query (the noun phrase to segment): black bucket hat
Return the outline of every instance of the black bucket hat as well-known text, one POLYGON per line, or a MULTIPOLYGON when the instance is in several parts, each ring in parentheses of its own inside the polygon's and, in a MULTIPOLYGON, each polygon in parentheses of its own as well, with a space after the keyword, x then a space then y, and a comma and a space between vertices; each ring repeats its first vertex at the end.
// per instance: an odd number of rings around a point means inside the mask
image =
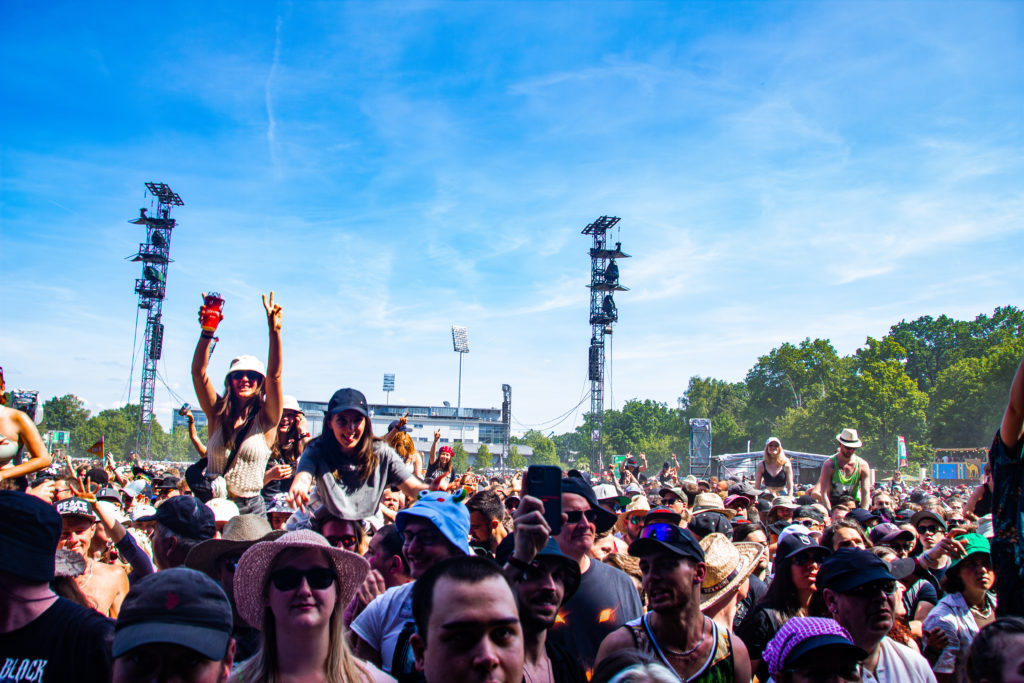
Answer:
POLYGON ((592 487, 582 478, 569 476, 562 479, 562 492, 580 495, 586 499, 591 509, 597 512, 597 519, 595 523, 596 530, 599 534, 609 530, 614 526, 618 518, 616 514, 600 506, 592 487))

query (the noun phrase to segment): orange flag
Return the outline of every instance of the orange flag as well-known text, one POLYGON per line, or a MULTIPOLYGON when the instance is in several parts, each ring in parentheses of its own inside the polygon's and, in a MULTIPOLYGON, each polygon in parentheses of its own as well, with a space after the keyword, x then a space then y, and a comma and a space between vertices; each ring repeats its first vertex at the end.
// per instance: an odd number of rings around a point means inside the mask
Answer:
POLYGON ((86 450, 88 453, 93 454, 101 458, 105 456, 104 440, 101 436, 101 439, 86 450))

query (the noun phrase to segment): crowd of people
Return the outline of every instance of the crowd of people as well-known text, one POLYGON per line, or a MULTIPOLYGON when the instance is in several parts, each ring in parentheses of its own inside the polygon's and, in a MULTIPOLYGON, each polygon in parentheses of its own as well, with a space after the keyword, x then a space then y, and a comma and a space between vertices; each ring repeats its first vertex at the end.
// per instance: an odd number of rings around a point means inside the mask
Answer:
POLYGON ((926 482, 880 481, 858 450, 863 444, 856 429, 843 427, 814 484, 801 484, 779 438, 769 438, 752 479, 684 476, 669 464, 655 472, 641 453, 604 472, 564 471, 552 498, 539 496, 524 473, 453 473, 448 446, 418 453, 401 418, 376 437, 363 393, 343 387, 330 398, 322 435, 312 436, 297 401, 282 392, 281 307, 265 298, 270 341, 267 365, 250 355, 232 359, 220 394, 208 374, 210 330, 204 328, 191 366, 199 405, 207 415, 210 435, 204 444, 191 429, 198 460, 187 468, 113 459, 51 461, 32 423, 0 409, 0 480, 0 682, 12 681, 505 681, 509 682, 748 681, 1007 682, 1024 680, 1024 613, 1021 487, 1024 483, 1024 360, 1017 371, 981 487, 939 487, 926 482))

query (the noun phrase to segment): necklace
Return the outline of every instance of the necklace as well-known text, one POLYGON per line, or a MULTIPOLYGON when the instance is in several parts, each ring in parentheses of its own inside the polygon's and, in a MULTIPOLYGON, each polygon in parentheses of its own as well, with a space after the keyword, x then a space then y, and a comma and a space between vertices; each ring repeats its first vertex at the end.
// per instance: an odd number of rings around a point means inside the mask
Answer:
POLYGON ((979 617, 983 619, 988 619, 992 614, 992 606, 986 601, 984 609, 974 606, 970 606, 970 610, 979 617))
MULTIPOLYGON (((546 664, 545 669, 545 677, 541 680, 548 681, 553 681, 553 671, 550 658, 545 655, 546 664)), ((524 673, 526 678, 529 683, 535 683, 535 679, 531 674, 528 666, 524 666, 524 673)))
POLYGON ((86 558, 86 570, 83 574, 83 578, 79 586, 84 589, 88 584, 91 579, 93 573, 94 561, 90 558, 86 558))
POLYGON ((701 623, 701 633, 696 644, 688 650, 684 651, 676 650, 671 648, 667 645, 662 645, 656 642, 652 630, 648 630, 649 637, 657 650, 664 650, 665 653, 674 657, 685 657, 694 653, 700 647, 704 640, 704 626, 708 617, 704 616, 701 623))

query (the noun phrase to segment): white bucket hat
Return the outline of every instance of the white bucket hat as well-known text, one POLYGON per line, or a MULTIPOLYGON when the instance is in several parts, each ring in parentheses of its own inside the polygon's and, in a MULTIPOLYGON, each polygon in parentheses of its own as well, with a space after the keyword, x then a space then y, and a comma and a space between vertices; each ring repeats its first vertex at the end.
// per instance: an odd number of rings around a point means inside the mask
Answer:
POLYGON ((253 356, 249 355, 244 355, 234 358, 231 362, 227 374, 229 377, 233 372, 246 371, 253 371, 259 373, 265 381, 266 375, 266 370, 264 365, 260 360, 253 356))

